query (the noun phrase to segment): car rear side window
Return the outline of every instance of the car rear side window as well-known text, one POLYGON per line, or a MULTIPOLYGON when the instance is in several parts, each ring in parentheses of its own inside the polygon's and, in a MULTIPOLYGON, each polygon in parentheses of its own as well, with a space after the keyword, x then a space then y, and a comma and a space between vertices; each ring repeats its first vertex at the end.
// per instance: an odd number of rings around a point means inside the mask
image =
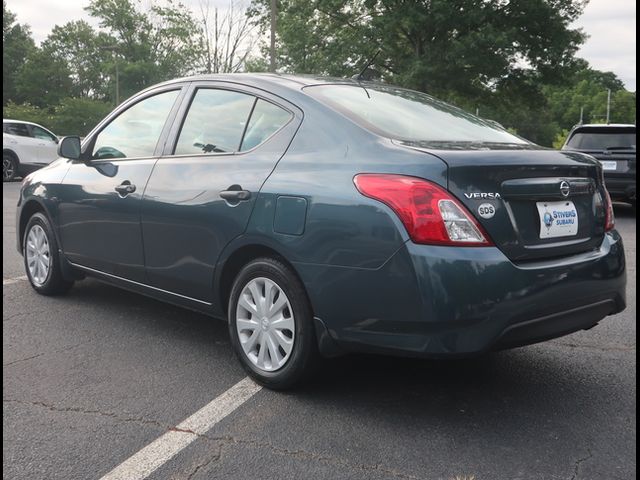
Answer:
POLYGON ((29 132, 28 128, 26 124, 14 123, 7 123, 3 125, 3 131, 8 134, 25 137, 29 137, 31 136, 29 132))
POLYGON ((238 151, 250 115, 256 99, 253 95, 228 90, 204 88, 197 90, 187 113, 177 141, 174 153, 176 155, 188 155, 218 153, 234 152, 238 151))
POLYGON ((282 108, 264 100, 258 99, 251 115, 242 143, 240 150, 243 151, 249 150, 261 144, 282 127, 292 118, 292 114, 282 108))
POLYGON ((149 97, 135 104, 120 114, 97 135, 93 150, 93 158, 100 159, 113 158, 132 158, 149 157, 153 155, 164 125, 180 90, 172 90, 149 97))

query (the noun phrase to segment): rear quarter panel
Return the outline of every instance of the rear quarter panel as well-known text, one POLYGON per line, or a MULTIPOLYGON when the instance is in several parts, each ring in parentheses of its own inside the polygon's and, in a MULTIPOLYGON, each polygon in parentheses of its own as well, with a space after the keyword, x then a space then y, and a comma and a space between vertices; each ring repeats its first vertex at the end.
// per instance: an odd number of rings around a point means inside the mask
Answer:
POLYGON ((268 236, 291 262, 373 269, 378 268, 397 251, 408 238, 406 231, 397 217, 386 205, 361 195, 354 186, 353 177, 359 173, 393 173, 423 177, 446 186, 446 166, 442 161, 431 155, 399 147, 364 130, 345 118, 312 99, 304 107, 304 120, 288 150, 262 188, 247 230, 247 234, 268 236), (300 197, 306 201, 306 216, 301 234, 278 233, 273 227, 278 197, 300 197))

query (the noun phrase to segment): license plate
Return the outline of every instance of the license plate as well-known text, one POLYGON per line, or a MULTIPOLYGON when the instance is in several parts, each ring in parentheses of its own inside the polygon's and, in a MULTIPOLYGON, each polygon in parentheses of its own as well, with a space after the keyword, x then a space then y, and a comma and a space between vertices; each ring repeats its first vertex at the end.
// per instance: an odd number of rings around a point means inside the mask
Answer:
POLYGON ((599 163, 601 163, 603 170, 611 171, 613 170, 614 172, 617 168, 617 162, 615 161, 602 161, 599 163))
POLYGON ((573 201, 559 201, 557 202, 538 202, 536 203, 540 219, 540 232, 539 236, 541 239, 571 236, 578 234, 578 215, 573 201))

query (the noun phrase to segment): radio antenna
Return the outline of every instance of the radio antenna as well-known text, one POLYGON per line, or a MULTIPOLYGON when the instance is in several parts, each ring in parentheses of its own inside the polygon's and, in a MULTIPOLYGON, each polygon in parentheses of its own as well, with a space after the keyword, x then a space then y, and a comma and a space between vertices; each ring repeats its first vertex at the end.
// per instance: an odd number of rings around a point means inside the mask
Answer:
POLYGON ((381 51, 382 50, 378 49, 374 56, 369 60, 359 74, 353 76, 352 78, 358 81, 364 80, 363 76, 366 71, 371 65, 375 60, 381 52, 381 51))

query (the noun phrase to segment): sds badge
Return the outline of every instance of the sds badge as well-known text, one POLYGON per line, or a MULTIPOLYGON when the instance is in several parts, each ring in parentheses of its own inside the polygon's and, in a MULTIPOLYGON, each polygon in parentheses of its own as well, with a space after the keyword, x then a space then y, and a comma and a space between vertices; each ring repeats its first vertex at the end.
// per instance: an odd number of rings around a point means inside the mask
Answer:
POLYGON ((492 204, 488 203, 482 203, 478 208, 478 214, 483 218, 488 219, 492 218, 495 214, 495 208, 492 204))

